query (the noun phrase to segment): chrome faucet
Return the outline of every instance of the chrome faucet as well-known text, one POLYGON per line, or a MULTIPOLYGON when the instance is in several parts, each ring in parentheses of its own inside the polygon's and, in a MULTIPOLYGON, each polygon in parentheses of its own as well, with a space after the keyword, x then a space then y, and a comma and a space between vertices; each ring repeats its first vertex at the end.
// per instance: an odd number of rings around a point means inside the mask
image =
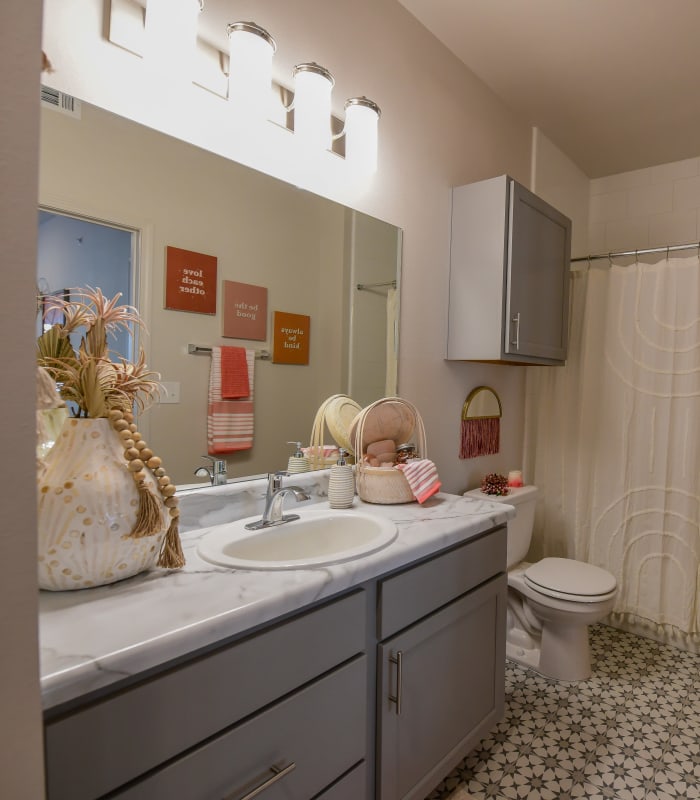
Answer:
POLYGON ((198 477, 208 477, 212 486, 217 485, 223 485, 227 483, 227 462, 222 459, 218 459, 204 454, 201 458, 210 460, 213 463, 211 467, 202 466, 195 470, 194 475, 198 477))
POLYGON ((297 502, 309 500, 311 496, 299 486, 282 487, 282 478, 290 474, 285 471, 278 471, 268 474, 268 483, 265 501, 265 507, 261 520, 246 524, 245 528, 249 530, 259 530, 299 519, 299 514, 283 514, 283 505, 285 497, 289 494, 293 494, 297 502))

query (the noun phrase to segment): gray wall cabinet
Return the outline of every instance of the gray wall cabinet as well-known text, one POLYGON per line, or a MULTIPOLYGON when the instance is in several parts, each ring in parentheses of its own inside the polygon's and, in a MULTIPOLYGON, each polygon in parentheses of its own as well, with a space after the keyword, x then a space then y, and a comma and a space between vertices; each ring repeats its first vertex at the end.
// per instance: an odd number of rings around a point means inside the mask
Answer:
POLYGON ((423 798, 503 714, 504 681, 506 528, 501 525, 484 534, 244 636, 195 654, 145 676, 135 676, 107 693, 47 712, 45 722, 48 800, 253 800, 359 800, 423 798))
POLYGON ((452 189, 451 234, 447 359, 525 364, 564 364, 567 355, 569 278, 572 221, 507 175, 452 189))

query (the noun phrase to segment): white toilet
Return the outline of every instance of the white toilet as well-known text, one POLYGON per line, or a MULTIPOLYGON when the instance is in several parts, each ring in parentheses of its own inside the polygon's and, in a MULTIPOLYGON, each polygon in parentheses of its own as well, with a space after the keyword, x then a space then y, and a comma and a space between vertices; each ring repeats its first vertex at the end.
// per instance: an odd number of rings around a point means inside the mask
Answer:
POLYGON ((508 594, 506 654, 509 659, 529 667, 547 677, 564 681, 576 681, 588 678, 591 673, 588 634, 588 625, 599 621, 612 611, 616 589, 616 578, 606 570, 577 560, 560 558, 545 558, 533 564, 523 561, 530 546, 538 489, 532 485, 519 488, 512 488, 507 496, 487 495, 477 489, 464 494, 475 499, 506 503, 517 508, 517 516, 508 522, 507 548, 508 594))

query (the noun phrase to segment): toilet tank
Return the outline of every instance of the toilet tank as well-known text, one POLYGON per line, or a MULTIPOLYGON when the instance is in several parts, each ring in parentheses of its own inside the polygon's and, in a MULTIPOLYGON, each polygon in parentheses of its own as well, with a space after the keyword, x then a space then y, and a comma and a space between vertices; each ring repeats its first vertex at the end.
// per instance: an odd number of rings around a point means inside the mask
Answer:
POLYGON ((476 499, 509 504, 516 508, 516 517, 508 521, 507 546, 507 565, 509 569, 524 560, 530 545, 533 530, 536 501, 539 492, 536 486, 524 486, 517 488, 510 488, 509 494, 505 496, 489 495, 482 492, 478 489, 465 492, 463 495, 476 499))

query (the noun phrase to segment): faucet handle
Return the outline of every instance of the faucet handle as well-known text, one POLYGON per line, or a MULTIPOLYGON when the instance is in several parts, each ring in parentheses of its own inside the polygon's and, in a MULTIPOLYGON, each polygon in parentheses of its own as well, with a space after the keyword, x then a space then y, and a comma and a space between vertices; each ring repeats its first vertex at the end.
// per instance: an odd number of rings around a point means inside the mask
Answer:
POLYGON ((282 487, 282 478, 291 474, 285 470, 278 470, 268 474, 268 487, 267 492, 268 496, 282 487))

